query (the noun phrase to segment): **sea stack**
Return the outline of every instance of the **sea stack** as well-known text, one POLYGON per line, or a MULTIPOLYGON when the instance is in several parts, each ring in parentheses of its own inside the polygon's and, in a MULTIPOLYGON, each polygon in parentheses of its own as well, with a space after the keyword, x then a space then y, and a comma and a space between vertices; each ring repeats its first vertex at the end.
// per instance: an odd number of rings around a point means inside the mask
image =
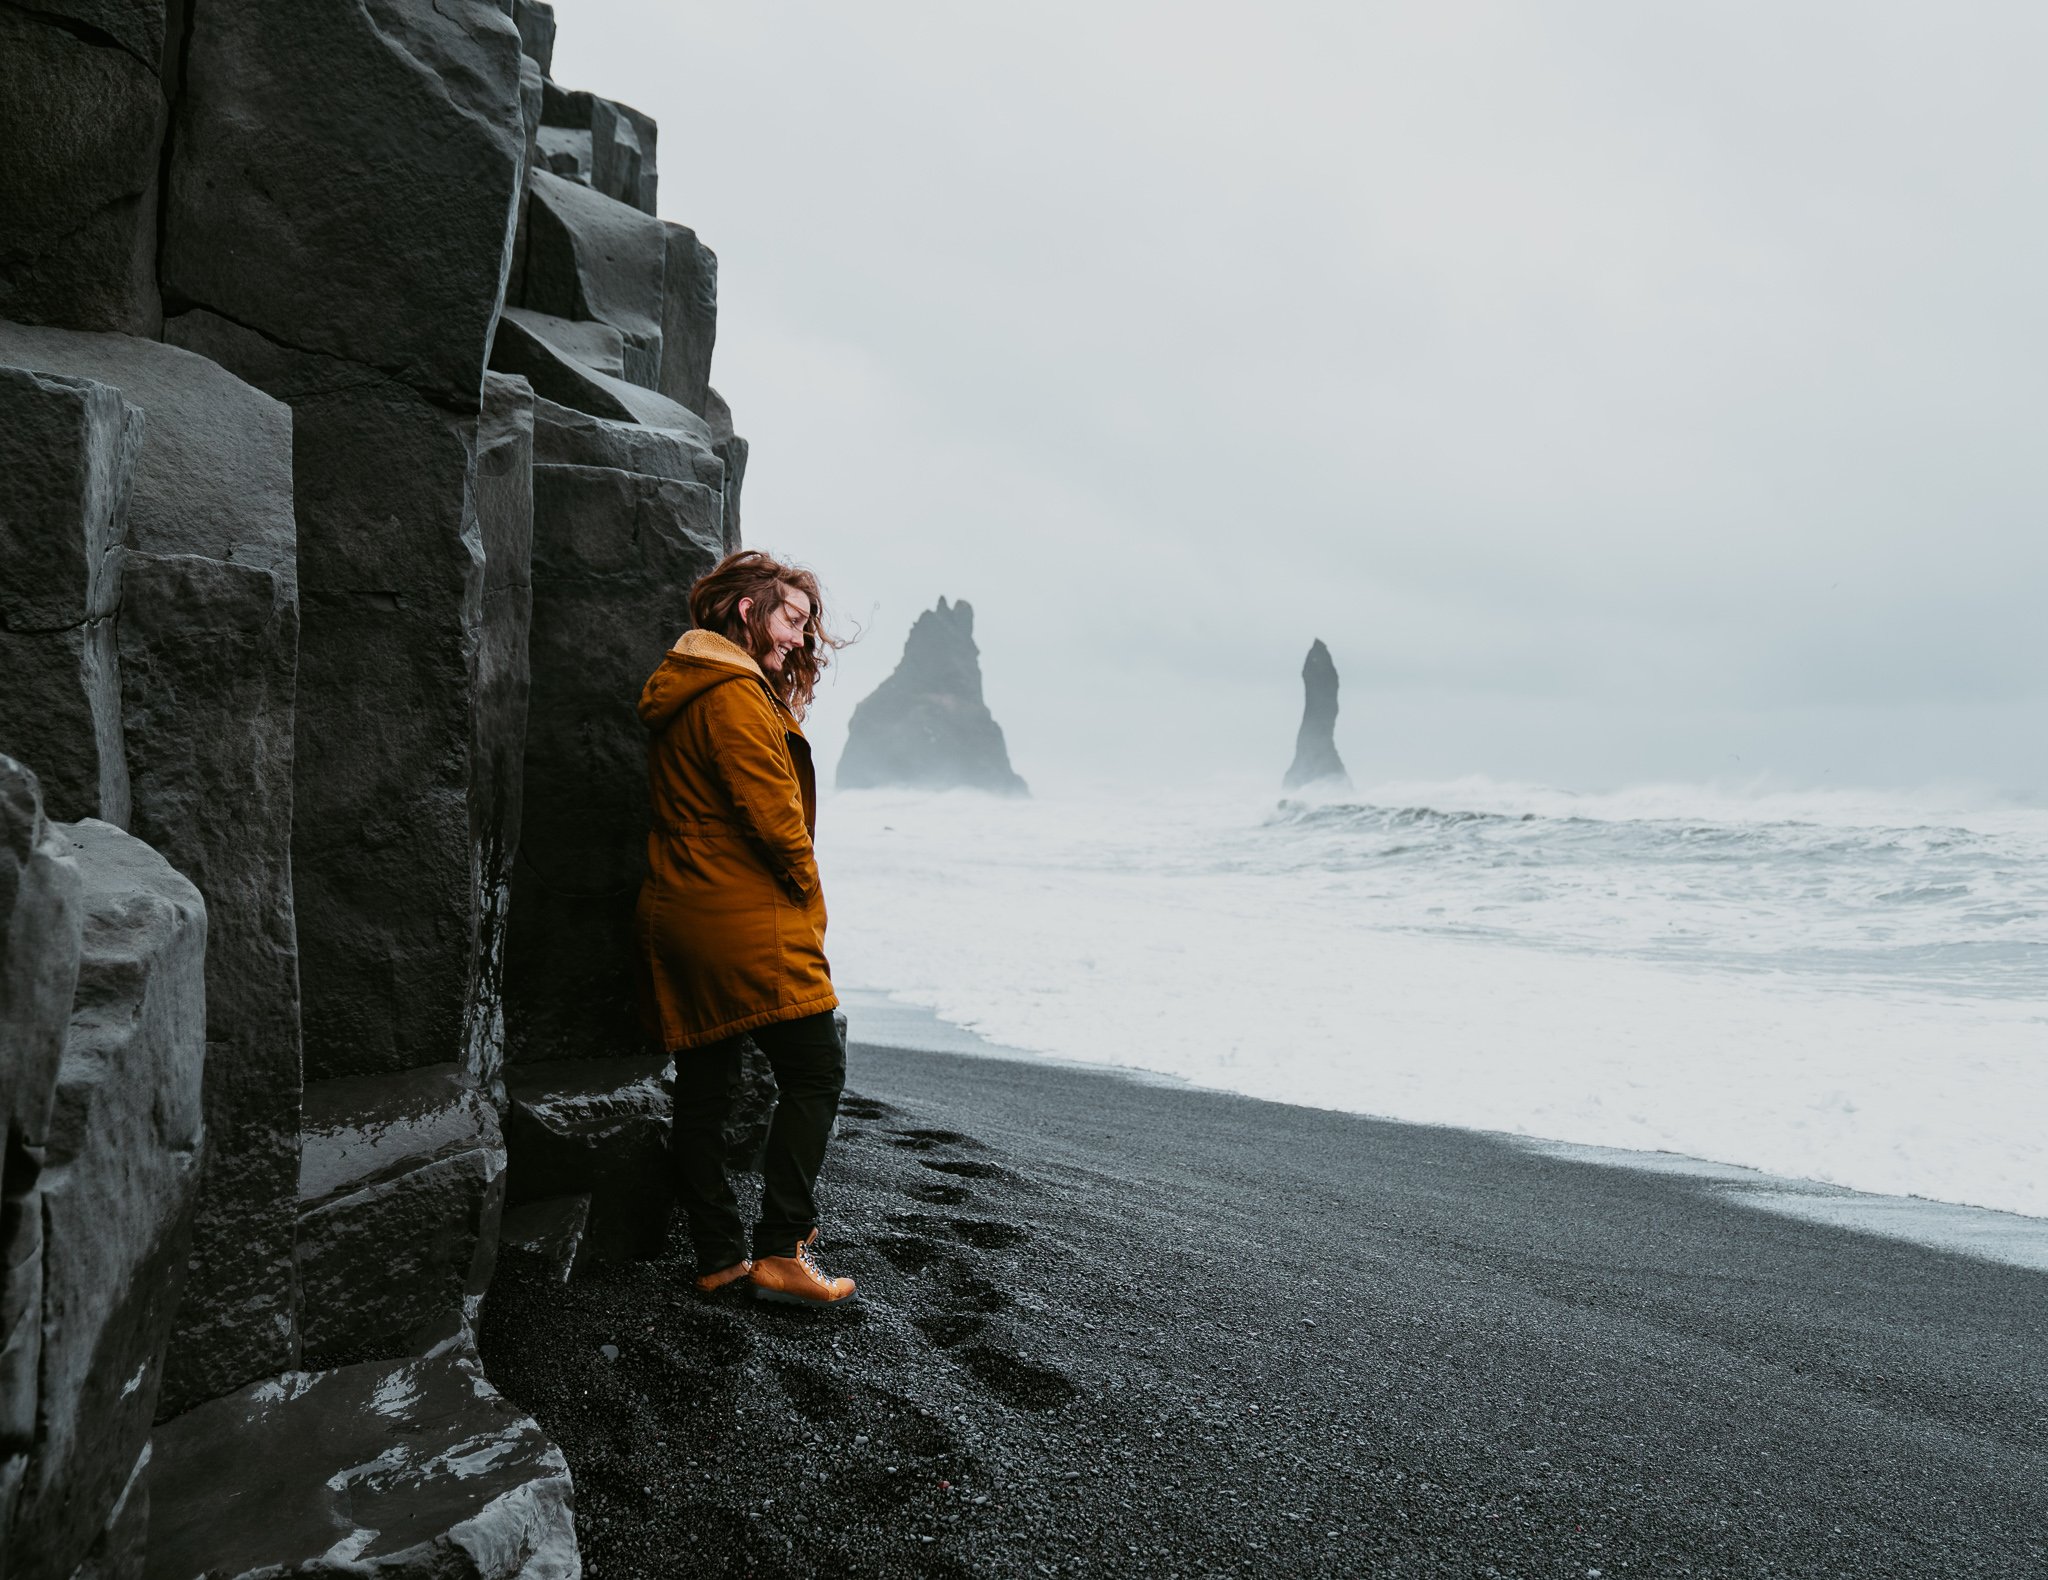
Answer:
POLYGON ((856 707, 835 782, 840 789, 903 786, 926 788, 971 788, 1011 795, 1029 794, 1025 781, 1011 770, 1002 731, 985 704, 970 603, 940 598, 935 608, 921 614, 911 630, 898 668, 856 707))
POLYGON ((1334 743, 1334 726, 1338 711, 1338 674, 1326 644, 1316 638, 1307 654, 1302 671, 1306 699, 1294 759, 1283 780, 1283 789, 1294 790, 1318 783, 1349 788, 1350 782, 1334 743))

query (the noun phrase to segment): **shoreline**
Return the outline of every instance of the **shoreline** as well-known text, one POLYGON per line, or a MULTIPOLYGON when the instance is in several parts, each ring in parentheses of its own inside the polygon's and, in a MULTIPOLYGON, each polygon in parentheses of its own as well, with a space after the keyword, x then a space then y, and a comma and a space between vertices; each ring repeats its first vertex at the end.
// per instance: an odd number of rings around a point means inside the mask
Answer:
MULTIPOLYGON (((1558 1159, 1642 1173, 1682 1176, 1715 1185, 1725 1197, 1751 1209, 2034 1271, 2048 1271, 2048 1218, 1926 1197, 1865 1191, 1806 1177, 1777 1174, 1740 1164, 1670 1152, 1613 1147, 1469 1126, 1431 1124, 1381 1114, 1356 1113, 1360 1119, 1454 1130, 1487 1137, 1558 1159)), ((916 1051, 1009 1060, 1052 1068, 1103 1072, 1134 1083, 1213 1093, 1220 1096, 1340 1114, 1354 1111, 1284 1101, 1200 1085, 1184 1077, 1128 1066, 1064 1059, 996 1043, 931 1011, 874 990, 854 990, 842 995, 855 1041, 916 1051)))
POLYGON ((820 1183, 826 1266, 860 1280, 857 1303, 822 1313, 696 1299, 679 1225, 664 1256, 550 1284, 533 1259, 508 1250, 483 1311, 481 1345, 491 1379, 562 1447, 575 1477, 579 1536, 591 1580, 674 1574, 989 1576, 1389 1573, 1881 1576, 2027 1573, 2048 1558, 2048 1444, 2037 1421, 2048 1369, 2038 1344, 2041 1274, 1745 1209, 1692 1177, 1592 1166, 1474 1132, 1416 1126, 1015 1060, 880 1047, 855 1038, 842 1127, 820 1183))

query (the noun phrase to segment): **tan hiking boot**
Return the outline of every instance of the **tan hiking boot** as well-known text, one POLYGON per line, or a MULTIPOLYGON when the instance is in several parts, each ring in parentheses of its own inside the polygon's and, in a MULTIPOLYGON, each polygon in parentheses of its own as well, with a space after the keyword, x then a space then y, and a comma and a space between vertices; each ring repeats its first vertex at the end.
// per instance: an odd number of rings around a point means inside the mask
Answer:
POLYGON ((855 1295, 856 1285, 854 1279, 827 1275, 814 1258, 820 1231, 815 1229, 795 1246, 793 1253, 760 1257, 755 1261, 749 1280, 758 1299, 801 1305, 825 1305, 847 1300, 855 1295))
POLYGON ((743 1259, 728 1267, 696 1277, 694 1281, 696 1290, 702 1295, 711 1295, 727 1289, 750 1274, 754 1265, 751 1260, 743 1259))

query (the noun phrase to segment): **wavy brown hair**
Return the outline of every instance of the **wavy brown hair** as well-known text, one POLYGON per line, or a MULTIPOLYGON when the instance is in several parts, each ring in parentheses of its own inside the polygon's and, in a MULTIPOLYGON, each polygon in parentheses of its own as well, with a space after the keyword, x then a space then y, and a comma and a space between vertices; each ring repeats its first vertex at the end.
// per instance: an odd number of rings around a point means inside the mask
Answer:
POLYGON ((804 646, 785 657, 779 674, 764 670, 771 685, 801 720, 809 708, 819 679, 835 650, 848 644, 825 629, 822 591, 814 573, 798 565, 783 562, 760 550, 741 550, 728 555, 694 584, 689 597, 690 620, 696 627, 726 636, 759 661, 772 647, 766 626, 770 615, 785 601, 788 590, 805 594, 812 610, 804 626, 804 646), (751 606, 743 617, 738 605, 751 599, 751 606))

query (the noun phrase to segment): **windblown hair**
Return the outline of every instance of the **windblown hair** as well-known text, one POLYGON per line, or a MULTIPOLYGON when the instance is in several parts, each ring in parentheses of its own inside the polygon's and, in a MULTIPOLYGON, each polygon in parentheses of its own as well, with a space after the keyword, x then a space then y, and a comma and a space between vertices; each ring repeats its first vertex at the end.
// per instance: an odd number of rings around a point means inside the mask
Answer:
POLYGON ((834 651, 848 643, 825 630, 822 592, 816 576, 806 568, 780 561, 759 550, 741 550, 728 555, 693 585, 688 604, 693 625, 729 638, 759 661, 773 648, 766 623, 792 589, 806 595, 812 611, 804 626, 804 645, 784 658, 780 673, 766 672, 768 681, 800 720, 807 712, 818 682, 834 651), (752 600, 743 617, 738 606, 743 600, 752 600))

